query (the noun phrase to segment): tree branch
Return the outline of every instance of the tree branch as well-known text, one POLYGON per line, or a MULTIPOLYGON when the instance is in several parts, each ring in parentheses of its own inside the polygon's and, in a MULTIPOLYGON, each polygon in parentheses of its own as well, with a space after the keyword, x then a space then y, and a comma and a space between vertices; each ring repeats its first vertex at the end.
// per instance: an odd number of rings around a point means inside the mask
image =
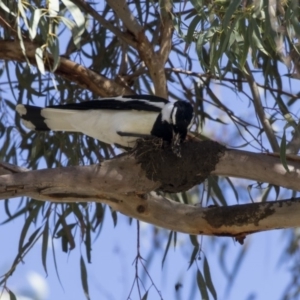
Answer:
POLYGON ((158 51, 158 55, 162 62, 164 66, 167 60, 168 60, 172 45, 173 25, 173 21, 171 17, 172 7, 172 2, 169 0, 162 0, 161 2, 160 0, 161 20, 162 24, 161 25, 160 47, 158 51))
MULTIPOLYGON (((15 173, 0 176, 0 199, 27 196, 43 201, 64 202, 99 202, 108 204, 114 209, 126 215, 167 229, 193 234, 240 236, 258 231, 299 226, 300 199, 224 207, 202 208, 179 203, 148 193, 154 190, 161 189, 162 182, 154 179, 157 174, 148 174, 137 153, 131 152, 106 161, 99 165, 69 167, 25 172, 21 169, 14 168, 15 173)), ((294 159, 288 158, 288 166, 291 172, 287 173, 280 161, 279 157, 236 150, 226 150, 224 155, 220 157, 215 169, 211 174, 246 178, 278 185, 300 191, 300 162, 298 156, 294 159)), ((174 170, 179 168, 183 164, 189 164, 189 156, 194 153, 183 150, 183 158, 174 158, 173 165, 174 170)), ((195 159, 199 160, 196 153, 200 151, 195 142, 187 141, 184 146, 194 150, 195 159)), ((156 173, 160 173, 167 167, 159 161, 161 167, 156 173)), ((195 175, 204 171, 196 168, 195 175)), ((171 154, 167 153, 163 160, 171 154)))
MULTIPOLYGON (((207 144, 218 144, 210 141, 201 142, 197 141, 187 141, 182 148, 182 157, 178 158, 167 149, 156 152, 155 157, 149 149, 147 154, 145 148, 140 147, 139 152, 128 152, 109 160, 105 161, 99 165, 68 167, 25 172, 27 169, 15 167, 6 163, 0 164, 0 168, 5 168, 17 174, 7 175, 12 177, 1 177, 0 184, 1 197, 6 192, 8 197, 19 196, 26 190, 33 191, 38 188, 42 190, 49 187, 54 188, 58 191, 79 191, 88 189, 87 195, 94 195, 96 191, 100 193, 128 193, 137 192, 141 194, 158 189, 163 189, 164 181, 167 176, 165 172, 174 172, 180 168, 182 176, 180 179, 177 174, 176 180, 193 180, 193 176, 204 175, 208 165, 199 164, 205 154, 206 160, 213 160, 209 156, 214 149, 207 144), (154 168, 149 172, 149 165, 155 164, 154 168), (193 162, 194 170, 189 167, 193 162), (159 160, 159 155, 161 160, 153 162, 153 159, 159 160), (142 159, 141 152, 145 152, 142 159), (20 188, 14 188, 21 184, 20 188), (11 185, 14 189, 12 193, 11 185), (5 187, 9 187, 8 192, 5 187)), ((243 178, 272 184, 295 190, 300 190, 300 157, 287 155, 287 165, 290 171, 286 171, 280 160, 279 154, 262 154, 245 151, 228 149, 223 153, 216 151, 211 156, 218 156, 211 174, 216 175, 243 178)), ((168 174, 171 179, 172 174, 168 174)), ((180 181, 176 181, 179 186, 180 181)))
POLYGON ((121 19, 125 26, 132 35, 134 35, 137 40, 139 35, 143 30, 143 28, 135 18, 132 14, 125 0, 107 0, 108 5, 113 9, 117 16, 121 19))
POLYGON ((25 172, 30 171, 29 169, 24 168, 7 163, 3 162, 0 162, 0 176, 9 174, 25 172))
MULTIPOLYGON (((232 83, 239 83, 248 82, 248 81, 244 79, 230 78, 223 77, 221 78, 210 73, 199 73, 183 69, 171 67, 172 68, 165 68, 166 73, 167 72, 171 72, 183 74, 190 76, 192 76, 198 78, 211 78, 215 80, 219 80, 220 82, 225 81, 232 83)), ((285 91, 282 90, 278 88, 273 88, 269 86, 264 85, 257 82, 255 82, 257 86, 270 91, 275 92, 279 94, 285 95, 293 99, 299 99, 299 95, 285 91)), ((143 72, 146 73, 146 70, 143 72)))
POLYGON ((264 112, 263 105, 262 107, 259 91, 249 66, 247 62, 246 61, 245 66, 246 72, 244 72, 244 75, 248 81, 252 93, 253 99, 253 101, 255 108, 257 114, 263 127, 271 146, 273 151, 275 152, 279 152, 280 150, 278 143, 270 123, 264 112))
MULTIPOLYGON (((68 80, 77 83, 81 88, 87 89, 100 96, 104 97, 122 95, 132 95, 136 93, 129 88, 130 87, 120 85, 114 81, 96 73, 93 71, 85 67, 63 57, 60 57, 60 63, 54 73, 68 80)), ((0 59, 8 60, 12 60, 20 62, 27 62, 22 52, 19 41, 0 40, 0 59)), ((35 52, 38 47, 39 46, 29 41, 24 41, 27 57, 31 64, 36 65, 35 52)), ((45 68, 50 71, 53 60, 52 54, 46 53, 47 59, 44 60, 45 68)))
POLYGON ((260 182, 265 182, 298 191, 300 190, 300 157, 297 156, 287 155, 287 164, 290 171, 289 174, 283 166, 280 160, 280 155, 276 153, 270 154, 263 154, 237 150, 230 150, 228 149, 220 160, 212 174, 217 175, 242 178, 253 180, 260 182))
POLYGON ((77 167, 77 171, 59 169, 35 171, 18 174, 0 176, 0 185, 1 191, 0 196, 9 197, 2 192, 3 183, 6 182, 6 194, 11 188, 14 197, 24 195, 29 196, 37 200, 59 202, 100 202, 110 205, 113 209, 131 217, 171 230, 192 234, 198 234, 241 237, 247 234, 261 231, 282 228, 298 227, 300 224, 299 218, 300 208, 300 199, 284 200, 275 202, 259 203, 222 207, 204 208, 183 204, 169 200, 163 197, 159 197, 152 195, 140 196, 134 192, 118 193, 107 193, 99 190, 103 184, 98 175, 101 171, 95 166, 88 167, 77 167), (56 188, 53 184, 51 175, 59 176, 58 180, 55 180, 56 188), (73 180, 77 178, 76 182, 72 182, 72 186, 67 186, 69 182, 69 175, 73 180), (89 177, 90 183, 85 180, 82 183, 81 179, 87 179, 89 177), (27 184, 36 187, 28 189, 27 184), (68 181, 63 185, 61 180, 68 181), (98 190, 97 183, 101 183, 98 190))
MULTIPOLYGON (((107 0, 108 3, 128 30, 134 37, 136 41, 136 48, 139 53, 140 58, 142 59, 149 70, 149 73, 153 83, 156 95, 161 97, 168 98, 167 83, 164 68, 165 63, 171 47, 166 46, 172 41, 165 41, 161 43, 164 45, 163 51, 160 53, 155 53, 153 46, 148 39, 144 32, 144 28, 139 24, 130 11, 128 6, 125 0, 107 0)), ((169 35, 169 31, 168 27, 165 27, 166 31, 164 37, 168 39, 167 32, 169 35)))

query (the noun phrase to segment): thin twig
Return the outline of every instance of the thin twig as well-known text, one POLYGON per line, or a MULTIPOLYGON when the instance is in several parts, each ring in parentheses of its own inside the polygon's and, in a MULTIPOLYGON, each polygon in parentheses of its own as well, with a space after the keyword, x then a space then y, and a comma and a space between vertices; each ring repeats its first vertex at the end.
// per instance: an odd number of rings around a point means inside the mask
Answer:
POLYGON ((31 170, 25 168, 10 164, 2 161, 1 163, 0 161, 0 176, 3 175, 11 174, 16 173, 27 172, 31 170))
POLYGON ((137 255, 135 259, 135 272, 136 270, 135 278, 137 285, 137 287, 140 299, 141 299, 141 294, 139 282, 138 267, 139 261, 141 257, 140 252, 140 224, 139 220, 135 221, 137 222, 137 255))
POLYGON ((161 293, 158 289, 152 278, 149 273, 147 269, 142 260, 141 261, 141 265, 143 266, 144 270, 148 277, 151 282, 151 286, 153 286, 160 297, 161 300, 163 300, 162 294, 161 293))
MULTIPOLYGON (((233 83, 241 83, 248 82, 246 81, 248 80, 223 77, 221 78, 217 76, 215 76, 209 73, 199 73, 182 69, 178 68, 166 68, 165 71, 168 72, 173 71, 171 72, 184 74, 198 78, 209 77, 213 79, 223 81, 227 81, 233 83)), ((279 93, 287 96, 293 99, 297 99, 300 98, 300 96, 296 94, 291 93, 278 89, 267 86, 256 82, 256 85, 267 90, 279 93)))
MULTIPOLYGON (((0 26, 2 26, 2 27, 7 29, 5 30, 10 30, 13 37, 14 36, 16 39, 18 35, 17 32, 18 31, 14 28, 13 27, 12 22, 10 23, 9 24, 2 15, 1 11, 0 10, 1 15, 0 13, 0 26)), ((25 39, 25 36, 24 37, 25 39)))
POLYGON ((108 21, 104 18, 92 7, 85 1, 83 0, 74 0, 73 2, 80 7, 86 12, 96 19, 100 24, 109 30, 126 43, 134 47, 136 47, 136 42, 132 35, 125 32, 123 32, 118 28, 112 25, 112 23, 108 21))
POLYGON ((248 81, 250 88, 252 93, 254 106, 257 114, 263 127, 269 141, 272 148, 273 152, 279 152, 280 148, 275 135, 273 131, 272 127, 266 115, 265 114, 261 101, 260 93, 259 92, 258 87, 255 81, 249 66, 247 62, 246 61, 245 67, 246 73, 245 71, 244 75, 248 81))

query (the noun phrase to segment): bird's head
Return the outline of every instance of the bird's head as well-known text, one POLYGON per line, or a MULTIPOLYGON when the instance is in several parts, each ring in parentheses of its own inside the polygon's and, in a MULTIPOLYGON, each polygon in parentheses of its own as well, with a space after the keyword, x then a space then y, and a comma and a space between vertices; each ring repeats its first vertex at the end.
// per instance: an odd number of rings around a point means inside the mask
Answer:
POLYGON ((164 108, 162 112, 162 120, 167 122, 172 125, 174 133, 179 135, 180 137, 181 142, 186 138, 187 132, 188 130, 191 126, 193 122, 194 114, 193 108, 190 103, 183 101, 178 101, 174 103, 168 103, 164 108))

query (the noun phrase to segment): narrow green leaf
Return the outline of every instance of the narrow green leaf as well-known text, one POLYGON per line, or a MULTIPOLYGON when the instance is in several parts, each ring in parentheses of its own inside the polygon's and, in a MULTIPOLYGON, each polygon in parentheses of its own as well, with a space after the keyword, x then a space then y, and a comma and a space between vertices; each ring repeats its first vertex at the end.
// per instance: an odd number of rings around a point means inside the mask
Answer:
POLYGON ((10 212, 9 205, 10 202, 9 199, 6 199, 4 202, 5 213, 6 213, 9 218, 12 218, 12 216, 10 212))
POLYGON ((42 40, 46 41, 48 37, 49 23, 48 24, 49 18, 44 17, 43 15, 40 19, 39 26, 39 33, 41 34, 42 38, 42 40))
POLYGON ((82 286, 87 300, 89 300, 90 299, 88 287, 87 274, 87 272, 84 260, 82 256, 80 258, 80 262, 81 278, 82 286))
POLYGON ((148 289, 142 298, 142 300, 147 300, 148 298, 148 294, 149 290, 148 289))
POLYGON ((102 224, 104 215, 104 209, 105 209, 101 203, 96 203, 95 218, 95 222, 96 220, 94 227, 95 230, 99 225, 100 224, 102 224))
POLYGON ((222 191, 220 187, 219 186, 218 182, 218 178, 214 176, 209 176, 208 179, 208 184, 211 186, 214 193, 220 201, 222 205, 223 206, 227 206, 227 203, 222 191))
POLYGON ((5 224, 24 214, 28 211, 28 206, 27 206, 23 208, 18 211, 13 215, 1 223, 0 224, 1 225, 5 224))
POLYGON ((62 1, 67 8, 71 14, 74 20, 81 32, 81 34, 83 33, 85 24, 85 18, 79 7, 71 1, 67 0, 62 0, 62 1))
POLYGON ((57 233, 56 238, 61 237, 62 245, 64 252, 67 252, 74 249, 76 244, 75 241, 74 237, 72 233, 72 229, 77 225, 77 223, 67 224, 64 217, 63 219, 62 217, 62 222, 61 220, 62 226, 63 228, 57 233), (69 248, 67 247, 68 245, 69 243, 69 248))
POLYGON ((23 245, 25 238, 27 234, 27 232, 30 226, 34 221, 34 220, 37 216, 41 206, 37 204, 36 204, 34 208, 32 209, 23 226, 20 237, 19 242, 19 244, 18 249, 20 253, 22 250, 23 245))
POLYGON ((186 204, 190 204, 189 201, 188 196, 186 192, 182 192, 181 195, 184 203, 186 204))
POLYGON ((274 185, 271 186, 274 188, 276 195, 275 201, 277 201, 279 196, 280 190, 280 186, 274 185))
POLYGON ((250 27, 245 25, 245 21, 243 18, 243 24, 241 24, 240 29, 244 38, 243 49, 242 49, 239 61, 240 66, 241 66, 243 69, 248 56, 250 45, 250 41, 247 37, 253 35, 247 32, 250 30, 250 27))
POLYGON ((30 25, 29 29, 30 37, 32 40, 36 37, 37 32, 37 28, 42 14, 42 10, 40 9, 35 9, 33 15, 32 13, 32 17, 30 21, 30 25))
POLYGON ((169 249, 170 244, 172 239, 173 233, 173 231, 170 231, 167 244, 166 247, 163 257, 162 262, 162 269, 169 249))
POLYGON ((17 34, 19 39, 20 45, 20 47, 25 58, 28 65, 28 66, 32 66, 31 65, 26 54, 25 46, 24 43, 22 34, 20 18, 19 15, 16 19, 17 25, 17 34))
POLYGON ((201 0, 192 0, 190 1, 191 3, 199 14, 200 13, 203 11, 203 1, 201 0))
POLYGON ((48 275, 47 270, 47 253, 48 247, 49 229, 49 221, 47 220, 45 225, 44 228, 42 243, 42 262, 46 275, 48 275))
POLYGON ((59 41, 56 36, 52 36, 48 38, 50 39, 49 40, 48 47, 50 51, 50 52, 53 56, 53 64, 51 70, 53 72, 55 71, 58 65, 60 60, 59 51, 59 41))
POLYGON ((67 18, 62 16, 61 18, 60 16, 60 19, 67 27, 71 32, 76 25, 75 22, 67 18))
POLYGON ((195 246, 191 255, 190 262, 188 268, 189 270, 190 268, 196 259, 197 256, 199 252, 199 246, 196 246, 196 248, 195 246))
POLYGON ((77 26, 73 26, 71 31, 72 33, 74 43, 79 50, 80 47, 80 42, 81 36, 83 33, 85 29, 85 18, 81 11, 72 1, 66 0, 62 0, 62 1, 67 8, 71 14, 77 26))
POLYGON ((261 202, 266 202, 267 200, 267 198, 271 190, 272 186, 272 185, 269 184, 268 186, 264 191, 261 198, 261 202))
POLYGON ((286 155, 286 138, 285 129, 284 131, 281 142, 280 149, 280 159, 283 166, 288 173, 290 173, 290 171, 287 164, 286 155))
POLYGON ((225 177, 225 179, 229 184, 235 196, 237 203, 239 203, 239 198, 238 193, 234 185, 229 177, 225 177))
POLYGON ((228 280, 228 284, 226 288, 225 294, 229 294, 231 287, 233 287, 234 280, 238 277, 238 272, 242 264, 243 259, 244 260, 246 252, 248 249, 247 242, 241 249, 233 265, 233 267, 229 276, 228 280))
POLYGON ((86 227, 86 234, 85 232, 86 237, 85 242, 86 250, 86 254, 88 263, 91 263, 91 249, 92 251, 91 242, 91 227, 89 223, 88 223, 86 227))
POLYGON ((254 203, 255 202, 251 194, 251 192, 253 185, 251 184, 252 185, 248 185, 247 188, 248 194, 250 198, 252 203, 254 203))
POLYGON ((174 250, 176 248, 177 240, 177 232, 174 232, 174 250))
POLYGON ((219 259, 219 264, 222 271, 226 278, 228 278, 230 275, 228 269, 226 265, 227 260, 226 259, 227 252, 229 244, 225 242, 221 245, 219 255, 218 254, 219 259))
POLYGON ((237 9, 240 5, 242 1, 243 0, 232 0, 230 3, 230 4, 227 9, 224 17, 222 25, 225 30, 229 24, 230 21, 233 15, 237 9))
POLYGON ((35 239, 37 236, 41 228, 40 226, 39 228, 34 231, 30 236, 28 239, 28 240, 23 246, 21 249, 19 249, 18 255, 21 257, 28 248, 34 244, 35 244, 36 240, 35 239))
POLYGON ((260 31, 259 30, 259 26, 254 18, 249 24, 252 24, 253 27, 252 40, 255 45, 259 50, 265 54, 265 55, 270 56, 268 52, 266 50, 263 44, 263 42, 260 31))
POLYGON ((189 235, 190 239, 191 242, 194 247, 199 247, 199 243, 197 237, 198 236, 193 235, 189 235))
POLYGON ((21 15, 26 27, 27 27, 28 31, 30 27, 29 27, 27 19, 26 13, 23 6, 22 0, 18 0, 18 8, 20 15, 21 15))
POLYGON ((54 240, 52 236, 51 243, 52 241, 52 251, 55 270, 58 280, 62 288, 63 288, 61 280, 59 274, 58 270, 56 257, 55 250, 55 246, 53 240, 54 240))
POLYGON ((202 274, 198 268, 197 273, 197 283, 199 290, 201 294, 201 300, 209 300, 209 297, 206 284, 202 274))
POLYGON ((201 22, 202 18, 201 16, 197 15, 193 18, 193 19, 189 25, 186 37, 185 36, 185 40, 187 43, 191 43, 193 41, 195 33, 195 30, 198 24, 201 22))
POLYGON ((14 293, 10 290, 8 291, 10 299, 11 300, 17 300, 17 299, 14 293))
POLYGON ((47 1, 48 5, 49 13, 50 17, 56 17, 60 9, 59 8, 59 0, 49 0, 47 1))
POLYGON ((215 300, 217 300, 217 294, 212 281, 209 265, 206 257, 204 257, 204 276, 206 284, 210 292, 215 300))
POLYGON ((111 210, 111 214, 113 221, 114 227, 116 227, 117 223, 117 212, 113 210, 111 210))
POLYGON ((300 23, 299 25, 298 15, 294 13, 292 13, 290 20, 293 26, 293 28, 297 35, 299 35, 300 33, 300 23))
POLYGON ((37 49, 36 47, 35 56, 37 64, 37 66, 40 72, 44 75, 45 73, 45 69, 43 59, 43 49, 39 47, 37 49))
MULTIPOLYGON (((53 236, 57 235, 58 237, 62 235, 61 230, 58 231, 58 229, 67 216, 71 214, 73 211, 72 206, 68 206, 66 209, 66 206, 62 203, 57 205, 61 206, 61 211, 62 209, 63 213, 62 215, 58 214, 59 218, 56 223, 53 230, 52 229, 53 235, 53 236)), ((74 226, 77 224, 75 221, 74 226)), ((73 228, 72 226, 71 230, 73 228)))
POLYGON ((237 24, 238 24, 239 18, 235 18, 232 23, 228 29, 226 27, 223 31, 220 36, 218 49, 216 52, 216 56, 219 58, 221 58, 224 52, 231 48, 230 47, 229 40, 231 39, 235 40, 236 32, 233 32, 237 24))
POLYGON ((14 12, 13 12, 4 4, 2 0, 0 2, 0 7, 6 12, 10 14, 15 17, 16 16, 14 12))

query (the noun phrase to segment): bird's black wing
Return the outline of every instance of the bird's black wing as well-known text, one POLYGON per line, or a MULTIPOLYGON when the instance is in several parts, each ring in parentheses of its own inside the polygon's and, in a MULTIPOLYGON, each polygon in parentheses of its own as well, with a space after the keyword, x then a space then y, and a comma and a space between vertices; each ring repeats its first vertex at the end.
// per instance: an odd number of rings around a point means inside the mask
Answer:
POLYGON ((134 110, 156 112, 160 112, 162 109, 169 101, 163 98, 155 96, 149 95, 131 95, 129 96, 122 96, 111 98, 102 98, 98 100, 92 100, 84 102, 76 103, 72 103, 61 105, 48 106, 48 108, 68 109, 75 110, 88 110, 92 109, 113 110, 134 110))

